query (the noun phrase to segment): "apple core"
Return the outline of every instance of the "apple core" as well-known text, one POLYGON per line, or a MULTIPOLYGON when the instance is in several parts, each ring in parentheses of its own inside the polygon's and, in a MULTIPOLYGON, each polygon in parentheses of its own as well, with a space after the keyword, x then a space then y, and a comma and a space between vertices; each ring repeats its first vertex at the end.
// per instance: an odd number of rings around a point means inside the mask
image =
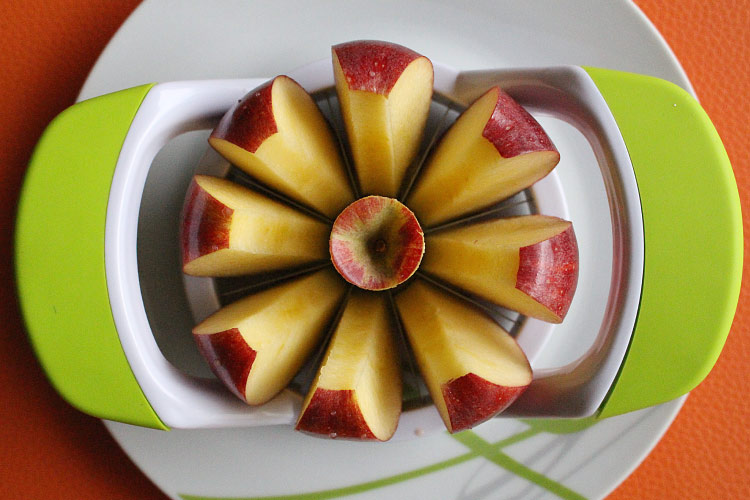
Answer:
POLYGON ((380 196, 367 196, 354 202, 344 209, 334 222, 331 233, 329 246, 332 261, 339 274, 346 280, 362 289, 375 291, 393 288, 406 281, 418 268, 424 253, 424 234, 414 213, 396 199, 380 196))

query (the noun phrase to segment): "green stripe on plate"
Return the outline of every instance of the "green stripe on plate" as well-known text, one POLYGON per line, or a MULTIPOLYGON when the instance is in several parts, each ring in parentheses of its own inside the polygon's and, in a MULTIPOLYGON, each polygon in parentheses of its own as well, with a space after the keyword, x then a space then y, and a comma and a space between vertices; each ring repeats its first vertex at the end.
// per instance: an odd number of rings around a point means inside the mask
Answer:
POLYGON ((468 453, 427 466, 384 478, 344 487, 314 492, 272 496, 250 497, 214 497, 180 494, 182 500, 321 500, 332 499, 362 493, 413 479, 458 465, 473 459, 482 457, 516 475, 566 500, 585 500, 584 496, 518 462, 499 450, 504 447, 525 440, 541 432, 541 429, 531 428, 496 443, 489 443, 470 430, 451 436, 470 449, 468 453))

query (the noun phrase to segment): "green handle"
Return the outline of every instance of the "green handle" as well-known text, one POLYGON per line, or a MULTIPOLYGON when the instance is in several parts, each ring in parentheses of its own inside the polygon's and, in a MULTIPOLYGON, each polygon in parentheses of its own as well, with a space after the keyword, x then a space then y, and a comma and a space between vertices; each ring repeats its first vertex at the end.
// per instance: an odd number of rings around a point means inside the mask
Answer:
POLYGON ((143 394, 132 372, 122 349, 110 310, 104 265, 105 221, 110 185, 121 147, 134 116, 152 85, 145 85, 82 102, 64 110, 47 128, 33 154, 22 190, 17 217, 15 263, 21 309, 32 344, 45 371, 58 392, 75 407, 94 416, 155 428, 166 429, 143 394))
POLYGON ((630 346, 615 383, 599 412, 602 418, 669 401, 690 391, 706 377, 714 365, 726 340, 736 309, 741 281, 743 257, 743 231, 739 196, 731 165, 720 138, 704 110, 692 96, 672 83, 652 77, 596 68, 585 68, 606 100, 621 131, 632 162, 642 204, 645 247, 644 275, 640 309, 630 346))

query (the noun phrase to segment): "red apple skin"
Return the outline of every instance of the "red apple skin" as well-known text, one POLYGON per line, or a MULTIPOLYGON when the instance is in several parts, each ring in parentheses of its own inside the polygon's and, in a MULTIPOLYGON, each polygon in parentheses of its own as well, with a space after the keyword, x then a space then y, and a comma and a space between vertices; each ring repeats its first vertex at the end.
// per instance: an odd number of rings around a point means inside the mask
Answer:
POLYGON ((340 65, 350 89, 355 90, 360 90, 387 96, 404 70, 410 62, 422 56, 414 51, 400 45, 388 42, 371 40, 359 40, 336 45, 332 49, 339 61, 340 65))
MULTIPOLYGON (((329 243, 329 247, 332 258, 332 263, 339 274, 348 282, 354 284, 364 282, 365 268, 358 263, 356 258, 349 245, 345 242, 341 240, 332 238, 329 243)), ((385 285, 382 282, 372 283, 375 287, 385 285)))
POLYGON ((183 266, 197 258, 224 248, 228 248, 229 244, 231 219, 234 211, 216 199, 199 186, 197 182, 193 180, 188 190, 182 216, 181 238, 182 258, 183 266))
POLYGON ((266 139, 277 132, 277 127, 273 112, 272 93, 272 88, 276 78, 258 87, 247 94, 232 107, 222 118, 220 122, 211 134, 211 138, 224 139, 250 152, 254 153, 266 139))
POLYGON ((498 98, 493 112, 483 131, 483 136, 493 144, 501 156, 508 158, 536 151, 557 151, 551 140, 538 122, 519 104, 510 96, 497 86, 487 92, 498 91, 498 98))
POLYGON ((450 432, 454 433, 471 428, 491 418, 504 410, 511 404, 525 391, 528 386, 512 387, 506 387, 494 384, 472 373, 463 376, 445 383, 442 388, 443 395, 451 424, 450 432))
POLYGON ((397 277, 399 283, 404 282, 416 272, 423 257, 424 251, 424 233, 415 216, 409 209, 404 206, 402 210, 405 221, 404 225, 399 230, 399 234, 403 241, 407 242, 404 246, 404 250, 398 255, 398 259, 395 263, 395 267, 399 270, 397 277))
POLYGON ((362 440, 376 440, 376 437, 369 428, 354 398, 354 390, 335 390, 318 388, 312 398, 304 413, 297 424, 296 429, 301 431, 334 438, 338 438, 362 440))
POLYGON ((334 267, 345 280, 361 288, 369 290, 382 290, 394 287, 410 278, 418 268, 424 253, 424 234, 414 214, 405 206, 399 203, 402 217, 402 224, 398 231, 401 249, 391 263, 395 272, 392 277, 379 279, 367 274, 367 270, 347 239, 340 237, 355 232, 358 224, 366 224, 376 218, 386 205, 395 201, 388 198, 379 196, 367 196, 356 201, 348 206, 335 220, 329 242, 329 249, 334 267))
POLYGON ((211 334, 192 334, 200 352, 208 362, 212 371, 236 396, 245 401, 245 389, 249 373, 253 365, 257 352, 247 344, 237 328, 234 328, 211 334))
POLYGON ((520 258, 516 281, 516 288, 525 293, 550 310, 562 320, 568 311, 577 287, 579 265, 578 260, 578 247, 572 224, 568 229, 549 239, 520 249, 520 258))

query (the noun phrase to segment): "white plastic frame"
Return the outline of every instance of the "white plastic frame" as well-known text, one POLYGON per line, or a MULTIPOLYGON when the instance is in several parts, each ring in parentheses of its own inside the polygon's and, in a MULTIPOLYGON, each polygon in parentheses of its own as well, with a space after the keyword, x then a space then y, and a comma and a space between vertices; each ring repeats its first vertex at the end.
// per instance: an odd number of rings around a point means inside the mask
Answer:
MULTIPOLYGON (((235 101, 267 79, 196 81, 157 84, 148 93, 134 119, 115 168, 106 219, 105 264, 112 312, 122 346, 136 379, 160 419, 170 428, 195 428, 293 424, 302 398, 286 390, 266 405, 250 408, 215 381, 191 377, 174 368, 162 355, 151 331, 140 291, 136 245, 140 201, 150 165, 158 152, 171 139, 189 130, 210 129, 235 101)), ((599 331, 587 353, 574 363, 536 372, 531 388, 505 413, 509 415, 583 417, 594 414, 612 385, 630 341, 638 308, 643 267, 643 232, 638 191, 627 151, 612 115, 594 83, 582 68, 571 66, 543 69, 460 72, 435 64, 435 90, 466 104, 492 85, 498 84, 533 112, 549 113, 575 125, 588 139, 598 160, 609 202, 613 253, 604 260, 612 265, 610 276, 601 276, 609 282, 609 294, 603 307, 607 312, 600 324, 591 325, 599 331)), ((566 192, 554 172, 533 188, 539 212, 567 217, 566 192)), ((434 406, 403 413, 397 437, 419 435, 442 426, 434 406)), ((311 93, 333 85, 330 61, 320 61, 289 74, 311 93)), ((527 349, 541 348, 557 326, 530 319, 523 327, 522 337, 538 339, 527 349)))

